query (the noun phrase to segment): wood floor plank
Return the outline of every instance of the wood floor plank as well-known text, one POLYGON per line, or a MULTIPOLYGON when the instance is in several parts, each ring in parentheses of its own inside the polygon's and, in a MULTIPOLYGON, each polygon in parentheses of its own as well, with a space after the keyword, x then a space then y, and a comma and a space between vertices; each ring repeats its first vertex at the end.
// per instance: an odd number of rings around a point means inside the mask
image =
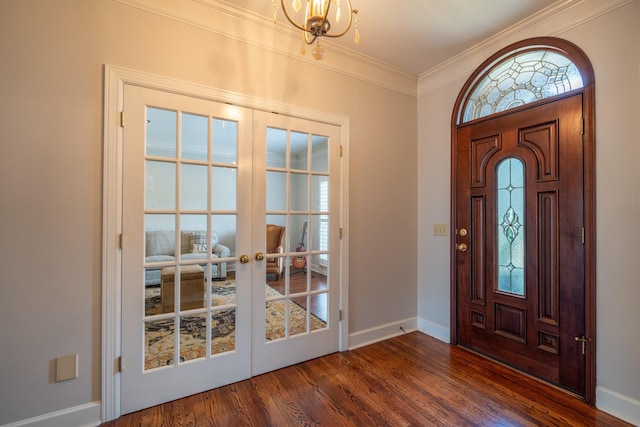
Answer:
POLYGON ((572 395, 468 351, 446 344, 419 332, 413 332, 351 351, 334 354, 255 377, 251 379, 143 410, 104 424, 103 427, 260 426, 539 426, 599 426, 613 427, 630 425, 590 406, 572 395))

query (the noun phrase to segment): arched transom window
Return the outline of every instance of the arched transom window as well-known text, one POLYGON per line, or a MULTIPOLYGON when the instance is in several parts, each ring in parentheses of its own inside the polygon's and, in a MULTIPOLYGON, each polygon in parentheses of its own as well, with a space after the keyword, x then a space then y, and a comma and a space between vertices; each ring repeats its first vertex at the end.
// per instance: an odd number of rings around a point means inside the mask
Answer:
POLYGON ((472 88, 465 105, 462 123, 484 117, 543 99, 552 97, 584 87, 583 79, 576 65, 568 58, 559 52, 545 48, 539 48, 520 52, 499 61, 485 73, 472 88))

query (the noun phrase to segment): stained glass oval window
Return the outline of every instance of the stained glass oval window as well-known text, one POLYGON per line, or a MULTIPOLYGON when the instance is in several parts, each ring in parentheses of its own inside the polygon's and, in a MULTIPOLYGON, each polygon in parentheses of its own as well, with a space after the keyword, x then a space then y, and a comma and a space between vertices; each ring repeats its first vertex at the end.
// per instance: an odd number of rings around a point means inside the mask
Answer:
POLYGON ((496 229, 498 253, 497 263, 498 275, 498 281, 497 285, 498 291, 524 296, 525 292, 524 267, 525 257, 524 244, 525 240, 524 231, 524 166, 521 160, 514 158, 508 158, 501 161, 497 167, 497 184, 496 229))
POLYGON ((539 100, 556 96, 583 87, 583 79, 576 65, 567 57, 556 51, 545 49, 538 49, 521 52, 502 60, 490 69, 478 82, 473 89, 464 108, 463 122, 467 122, 539 100))

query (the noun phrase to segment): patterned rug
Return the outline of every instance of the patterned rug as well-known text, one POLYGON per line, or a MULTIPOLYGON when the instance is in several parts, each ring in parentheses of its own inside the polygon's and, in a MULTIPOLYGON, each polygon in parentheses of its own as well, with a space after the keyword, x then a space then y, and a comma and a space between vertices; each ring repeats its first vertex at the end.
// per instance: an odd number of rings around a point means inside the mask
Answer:
MULTIPOLYGON (((223 281, 214 281, 212 285, 211 356, 235 350, 235 279, 223 281)), ((174 318, 145 323, 145 370, 174 364, 174 318)), ((206 313, 180 317, 180 362, 206 357, 206 313)), ((268 301, 265 308, 266 324, 265 341, 272 341, 286 337, 285 326, 286 300, 268 301)), ((289 336, 306 333, 307 312, 302 306, 289 299, 289 336)), ((145 311, 147 315, 162 313, 160 286, 150 286, 145 289, 145 311)), ((310 313, 309 318, 310 330, 323 329, 327 323, 310 313)), ((266 294, 267 298, 281 296, 281 294, 266 284, 266 294)))

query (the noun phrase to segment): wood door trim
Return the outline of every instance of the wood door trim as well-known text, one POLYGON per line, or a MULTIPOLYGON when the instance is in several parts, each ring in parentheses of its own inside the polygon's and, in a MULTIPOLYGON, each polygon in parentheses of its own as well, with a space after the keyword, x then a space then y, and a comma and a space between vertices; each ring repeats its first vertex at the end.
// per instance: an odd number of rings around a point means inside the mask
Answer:
MULTIPOLYGON (((537 37, 517 42, 498 51, 479 66, 471 75, 459 93, 452 112, 451 133, 451 187, 450 201, 451 211, 450 222, 452 226, 450 237, 450 343, 458 345, 457 310, 457 287, 456 238, 457 204, 456 200, 457 178, 457 129, 468 124, 459 124, 463 106, 472 87, 492 65, 510 53, 523 50, 527 47, 542 48, 546 47, 559 51, 572 60, 579 70, 583 79, 583 86, 581 90, 572 91, 571 95, 582 92, 583 96, 583 111, 584 121, 583 136, 584 158, 584 187, 583 191, 584 205, 584 237, 585 333, 589 339, 585 361, 585 401, 590 404, 595 404, 596 372, 596 229, 595 180, 595 85, 593 68, 587 56, 579 47, 568 41, 553 37, 537 37)), ((523 109, 537 107, 539 102, 523 107, 523 109)), ((546 100, 540 102, 552 102, 565 96, 546 100)))

